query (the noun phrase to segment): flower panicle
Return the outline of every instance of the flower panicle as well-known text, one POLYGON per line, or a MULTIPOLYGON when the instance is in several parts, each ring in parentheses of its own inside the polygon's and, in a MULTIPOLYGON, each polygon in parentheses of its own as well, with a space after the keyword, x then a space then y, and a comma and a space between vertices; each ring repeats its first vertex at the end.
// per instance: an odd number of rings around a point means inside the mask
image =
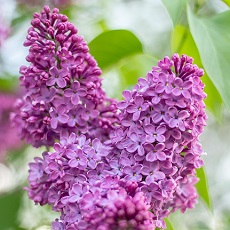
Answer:
POLYGON ((60 136, 64 133, 84 133, 90 137, 94 137, 101 131, 100 138, 105 139, 117 118, 115 114, 115 100, 107 98, 101 86, 101 71, 93 57, 89 53, 89 49, 83 37, 78 35, 78 31, 73 24, 69 22, 67 17, 59 13, 59 10, 55 8, 51 11, 46 5, 40 13, 34 13, 34 17, 31 23, 24 46, 29 47, 29 53, 26 59, 30 64, 29 66, 21 66, 20 71, 21 75, 20 79, 21 85, 26 91, 25 95, 22 99, 21 106, 15 116, 14 122, 19 128, 22 137, 34 146, 38 147, 43 145, 48 146, 52 146, 56 140, 60 140, 60 136))

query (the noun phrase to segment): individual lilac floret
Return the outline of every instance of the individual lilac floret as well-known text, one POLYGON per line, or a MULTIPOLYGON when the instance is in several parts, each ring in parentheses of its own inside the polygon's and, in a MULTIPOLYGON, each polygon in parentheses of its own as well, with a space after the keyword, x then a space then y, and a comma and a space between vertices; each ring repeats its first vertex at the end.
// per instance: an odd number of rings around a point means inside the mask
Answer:
POLYGON ((151 72, 147 74, 146 78, 139 78, 138 82, 131 91, 125 90, 123 93, 124 100, 117 103, 120 113, 120 123, 110 136, 114 149, 111 156, 111 163, 112 171, 117 173, 121 179, 138 182, 139 188, 145 195, 153 213, 154 224, 159 228, 165 228, 164 217, 168 216, 170 212, 180 209, 184 212, 188 208, 192 208, 196 201, 197 195, 194 185, 196 180, 190 178, 195 178, 195 169, 200 168, 203 164, 201 157, 203 152, 198 140, 199 136, 203 131, 207 117, 205 113, 205 105, 203 100, 207 97, 203 90, 204 86, 200 79, 203 74, 203 70, 192 64, 193 59, 185 55, 179 56, 178 54, 174 54, 171 59, 166 57, 158 63, 158 67, 153 67, 151 72))
POLYGON ((20 133, 21 137, 26 139, 26 141, 36 147, 43 145, 52 146, 55 140, 59 140, 61 135, 72 132, 85 134, 92 138, 97 137, 104 141, 107 138, 111 128, 116 120, 116 111, 115 100, 108 99, 101 87, 101 71, 93 57, 89 54, 89 50, 87 45, 83 38, 77 34, 77 29, 70 23, 65 15, 60 14, 56 8, 51 11, 46 5, 40 14, 35 13, 25 41, 23 45, 29 47, 29 53, 26 59, 30 64, 29 66, 22 66, 20 69, 21 76, 20 81, 26 92, 24 97, 18 101, 17 106, 18 111, 14 116, 13 120, 20 133))

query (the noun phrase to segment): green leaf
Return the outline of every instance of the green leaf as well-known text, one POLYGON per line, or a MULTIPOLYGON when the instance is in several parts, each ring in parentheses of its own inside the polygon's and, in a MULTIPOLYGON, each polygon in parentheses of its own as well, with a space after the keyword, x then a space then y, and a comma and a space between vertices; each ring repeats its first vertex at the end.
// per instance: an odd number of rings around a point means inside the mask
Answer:
MULTIPOLYGON (((166 230, 174 230, 173 226, 169 220, 168 218, 164 218, 166 225, 166 230)), ((160 230, 162 229, 156 228, 156 230, 160 230)))
POLYGON ((153 57, 149 55, 145 54, 138 54, 124 59, 117 65, 113 69, 113 70, 105 74, 103 82, 103 87, 106 91, 108 96, 113 98, 122 99, 122 91, 126 89, 130 89, 132 88, 134 84, 136 84, 139 77, 145 77, 146 74, 151 70, 153 66, 157 64, 157 60, 153 57))
POLYGON ((165 220, 167 228, 167 230, 174 230, 172 223, 170 222, 168 218, 163 219, 165 220))
POLYGON ((224 3, 230 7, 230 0, 222 0, 224 3))
POLYGON ((183 13, 184 12, 187 1, 188 0, 162 0, 163 3, 168 12, 169 15, 173 23, 174 27, 178 24, 183 13))
POLYGON ((211 199, 209 194, 208 185, 206 174, 204 168, 204 167, 201 168, 196 170, 197 176, 199 179, 198 183, 196 185, 197 190, 199 195, 204 202, 211 211, 212 209, 212 204, 211 199))
POLYGON ((6 92, 10 92, 15 91, 18 86, 19 80, 18 82, 18 78, 14 78, 10 77, 8 78, 0 78, 0 91, 3 92, 1 91, 6 92))
MULTIPOLYGON (((176 26, 173 33, 172 44, 172 53, 176 52, 177 53, 182 54, 186 54, 194 58, 194 63, 201 68, 203 68, 203 67, 198 50, 191 34, 188 28, 180 25, 176 26)), ((208 109, 214 114, 216 118, 220 121, 222 117, 222 100, 220 95, 216 88, 209 78, 207 74, 205 73, 206 74, 202 77, 202 81, 203 81, 205 85, 205 89, 204 89, 207 95, 207 97, 205 101, 205 103, 208 109)))
POLYGON ((18 210, 19 208, 22 195, 22 191, 15 191, 15 192, 1 196, 0 199, 0 211, 1 215, 0 216, 0 220, 1 230, 5 230, 14 227, 14 229, 17 225, 17 218, 18 210))
POLYGON ((219 92, 228 110, 230 111, 230 79, 229 75, 230 71, 230 28, 229 24, 230 18, 230 10, 210 18, 198 18, 196 15, 195 16, 188 5, 187 9, 188 19, 190 27, 191 33, 193 37, 199 51, 202 62, 205 70, 219 92))
POLYGON ((138 38, 131 32, 127 30, 111 30, 103 33, 98 36, 89 43, 90 52, 94 57, 97 61, 100 68, 105 69, 120 61, 122 59, 134 55, 132 54, 142 53, 142 45, 138 38))

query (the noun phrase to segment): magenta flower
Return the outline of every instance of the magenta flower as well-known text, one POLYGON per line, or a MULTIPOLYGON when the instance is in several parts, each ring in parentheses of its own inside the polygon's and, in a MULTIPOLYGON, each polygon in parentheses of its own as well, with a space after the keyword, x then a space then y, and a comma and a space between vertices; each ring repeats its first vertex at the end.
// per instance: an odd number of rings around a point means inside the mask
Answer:
POLYGON ((148 107, 148 103, 144 103, 144 99, 140 96, 138 96, 134 98, 134 104, 129 105, 127 108, 127 112, 133 114, 133 120, 136 121, 140 118, 141 112, 145 111, 148 107))
POLYGON ((146 136, 146 141, 150 143, 154 143, 155 141, 160 142, 165 142, 165 136, 163 134, 165 133, 166 129, 166 127, 164 126, 158 126, 158 127, 151 125, 146 125, 144 128, 145 132, 149 135, 146 136))
POLYGON ((63 69, 64 70, 60 70, 56 68, 58 67, 52 67, 49 72, 50 74, 50 78, 47 80, 46 85, 48 86, 52 86, 56 84, 54 83, 56 83, 58 87, 63 88, 65 87, 67 83, 66 82, 65 77, 68 77, 68 71, 63 69))
POLYGON ((186 119, 189 115, 189 112, 185 110, 178 111, 175 107, 171 107, 170 109, 169 107, 168 114, 170 118, 169 119, 169 125, 171 128, 178 127, 181 131, 185 131, 185 117, 186 119))
POLYGON ((80 88, 80 83, 76 81, 72 85, 72 89, 67 89, 64 91, 64 95, 67 97, 71 97, 71 101, 73 105, 77 105, 79 103, 80 99, 80 97, 82 97, 86 96, 87 93, 85 89, 84 88, 80 88))

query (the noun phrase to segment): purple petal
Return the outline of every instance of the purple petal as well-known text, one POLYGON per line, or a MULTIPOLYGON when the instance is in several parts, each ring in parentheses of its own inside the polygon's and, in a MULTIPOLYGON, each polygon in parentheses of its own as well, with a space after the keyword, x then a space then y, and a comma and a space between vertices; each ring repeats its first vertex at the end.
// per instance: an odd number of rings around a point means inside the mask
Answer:
POLYGON ((158 135, 156 138, 157 141, 160 142, 165 142, 165 136, 163 135, 158 135))
POLYGON ((143 106, 142 105, 144 101, 143 97, 141 96, 136 96, 134 100, 136 105, 137 105, 137 107, 143 106))
POLYGON ((169 120, 169 126, 172 128, 176 127, 178 123, 178 121, 176 119, 172 118, 169 120))
POLYGON ((166 160, 166 154, 163 152, 158 152, 156 153, 157 155, 158 160, 162 161, 166 160))
POLYGON ((171 131, 171 135, 176 139, 177 139, 177 140, 181 138, 181 132, 179 130, 175 129, 174 129, 171 131))
POLYGON ((133 120, 136 121, 140 118, 140 113, 142 112, 138 110, 138 112, 137 110, 134 114, 133 112, 133 120))
POLYGON ((46 81, 46 85, 49 86, 53 86, 55 84, 56 80, 54 77, 52 77, 46 81))
POLYGON ((179 89, 183 84, 183 82, 181 78, 176 78, 174 82, 174 85, 178 87, 179 89))
POLYGON ((69 159, 76 158, 76 154, 73 150, 69 149, 66 151, 66 155, 69 159))
POLYGON ((66 89, 64 92, 64 96, 69 97, 71 97, 73 93, 73 90, 69 89, 66 89))
POLYGON ((187 81, 183 83, 183 87, 184 89, 188 89, 192 87, 193 83, 193 82, 189 80, 190 81, 187 81))
POLYGON ((79 161, 78 161, 75 159, 71 159, 69 162, 69 166, 73 168, 78 166, 79 165, 79 161))
POLYGON ((80 83, 78 81, 74 81, 72 85, 72 88, 75 92, 79 90, 78 89, 80 88, 80 83))
POLYGON ((153 152, 149 152, 146 156, 146 160, 150 162, 152 162, 156 160, 156 154, 153 152))
POLYGON ((158 94, 163 92, 165 88, 165 85, 162 83, 160 83, 156 85, 155 90, 157 94, 158 92, 158 94))
POLYGON ((60 114, 58 117, 58 121, 63 124, 67 123, 69 118, 70 117, 66 114, 60 114))
POLYGON ((191 97, 191 95, 189 91, 185 90, 184 91, 183 89, 182 94, 185 98, 190 99, 191 97))
POLYGON ((127 102, 125 101, 121 101, 117 102, 117 108, 120 109, 125 109, 127 106, 127 102))
POLYGON ((86 96, 87 93, 85 89, 81 88, 78 90, 78 95, 82 97, 86 96))
POLYGON ((71 98, 71 103, 72 101, 73 105, 77 105, 79 103, 80 99, 78 95, 77 94, 73 94, 71 98))
POLYGON ((128 90, 124 90, 122 93, 122 95, 125 100, 126 101, 130 101, 132 99, 132 95, 130 91, 128 90))
POLYGON ((78 195, 74 195, 70 197, 69 196, 69 201, 70 203, 74 203, 78 201, 80 198, 78 195))
POLYGON ((144 128, 146 133, 148 134, 152 134, 155 133, 155 127, 152 125, 146 125, 144 128))
POLYGON ((64 78, 60 78, 60 76, 57 80, 57 84, 60 88, 64 88, 66 86, 66 82, 64 78))
POLYGON ((52 117, 50 122, 51 128, 56 129, 58 124, 58 122, 57 118, 53 117, 53 119, 52 117))
POLYGON ((129 105, 127 108, 127 112, 129 113, 133 113, 137 111, 138 109, 139 108, 135 105, 129 105))
POLYGON ((129 137, 133 142, 138 142, 139 140, 139 138, 137 134, 133 132, 133 133, 130 134, 129 137))
POLYGON ((178 127, 181 131, 185 131, 184 121, 183 123, 183 121, 179 121, 178 123, 178 127))
POLYGON ((154 175, 153 175, 156 180, 161 180, 165 178, 165 174, 163 172, 157 171, 159 172, 155 172, 154 175))
POLYGON ((133 143, 129 145, 126 149, 128 152, 132 153, 136 151, 138 147, 137 143, 133 143))
POLYGON ((145 154, 145 150, 144 150, 143 146, 139 146, 138 150, 138 154, 141 156, 143 156, 145 154))
POLYGON ((177 96, 181 95, 182 91, 178 88, 174 88, 172 91, 173 95, 177 96))
POLYGON ((189 112, 185 110, 183 110, 179 112, 178 116, 180 119, 184 119, 188 117, 189 117, 189 112))
POLYGON ((73 119, 71 118, 69 119, 67 124, 69 125, 67 126, 74 127, 76 124, 76 119, 73 119))
POLYGON ((165 147, 166 146, 162 143, 158 143, 155 147, 155 150, 158 151, 162 151, 165 147))

